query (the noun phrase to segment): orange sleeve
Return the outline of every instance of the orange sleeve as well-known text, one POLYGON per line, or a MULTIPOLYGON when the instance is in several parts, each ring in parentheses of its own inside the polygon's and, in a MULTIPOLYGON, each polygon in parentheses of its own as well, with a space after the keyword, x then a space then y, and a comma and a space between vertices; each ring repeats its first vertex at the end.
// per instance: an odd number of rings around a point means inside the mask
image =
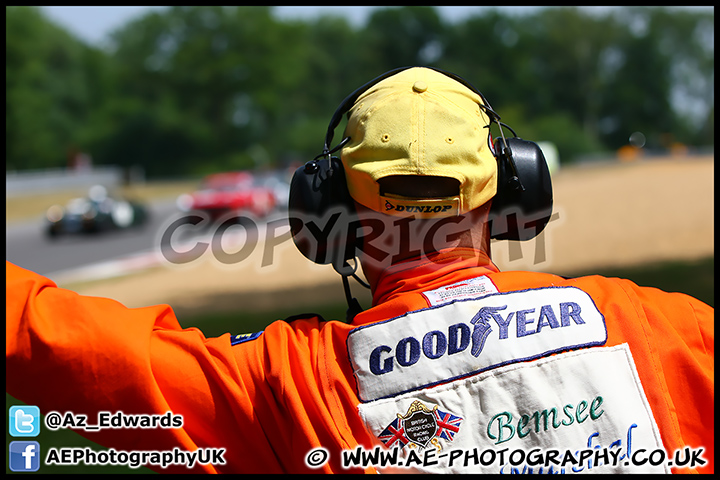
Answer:
MULTIPOLYGON (((99 444, 125 451, 171 451, 175 448, 186 451, 194 451, 199 448, 225 448, 225 465, 195 465, 192 470, 180 467, 165 468, 163 472, 187 472, 248 471, 272 473, 277 467, 276 455, 255 413, 255 405, 269 405, 267 389, 258 389, 264 374, 262 353, 257 351, 254 365, 238 365, 229 334, 207 340, 197 328, 182 330, 171 308, 163 305, 144 308, 130 309, 111 299, 81 296, 71 291, 59 288, 50 280, 6 262, 6 392, 23 402, 40 407, 42 412, 54 411, 88 415, 88 424, 96 424, 98 411, 129 414, 164 414, 169 411, 183 414, 182 428, 126 429, 101 430, 95 433, 78 432, 99 444)), ((254 359, 246 355, 245 362, 254 359)))
POLYGON ((702 302, 685 294, 665 292, 655 288, 639 287, 626 281, 623 287, 634 290, 650 328, 651 342, 655 345, 669 397, 669 405, 677 419, 680 429, 678 433, 682 444, 676 447, 705 448, 702 456, 709 463, 696 469, 701 473, 714 473, 714 309, 702 302))

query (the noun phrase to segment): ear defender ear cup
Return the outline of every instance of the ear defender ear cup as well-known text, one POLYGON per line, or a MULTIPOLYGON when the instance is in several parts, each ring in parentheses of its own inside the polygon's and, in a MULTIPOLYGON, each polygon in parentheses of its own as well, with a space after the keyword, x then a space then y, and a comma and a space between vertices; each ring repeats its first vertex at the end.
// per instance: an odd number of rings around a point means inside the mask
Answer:
POLYGON ((552 214, 553 204, 552 184, 548 166, 542 151, 536 143, 515 137, 506 139, 507 149, 502 138, 496 138, 494 147, 498 165, 497 193, 492 200, 490 216, 491 222, 491 239, 525 241, 533 238, 545 228, 552 214))
POLYGON ((354 258, 355 243, 355 233, 350 224, 355 208, 354 203, 348 191, 342 162, 336 157, 326 158, 308 162, 296 170, 291 181, 288 205, 290 216, 289 221, 292 237, 296 246, 304 256, 315 263, 341 265, 343 261, 354 258))

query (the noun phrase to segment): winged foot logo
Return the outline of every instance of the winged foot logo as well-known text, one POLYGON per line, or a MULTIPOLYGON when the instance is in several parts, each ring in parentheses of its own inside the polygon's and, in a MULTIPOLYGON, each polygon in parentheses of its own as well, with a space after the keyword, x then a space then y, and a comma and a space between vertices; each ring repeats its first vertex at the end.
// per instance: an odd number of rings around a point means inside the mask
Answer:
POLYGON ((473 356, 478 357, 481 352, 488 337, 492 329, 489 320, 493 315, 497 315, 497 311, 506 309, 507 305, 500 307, 482 307, 469 323, 474 324, 474 329, 472 335, 472 345, 471 352, 473 356))

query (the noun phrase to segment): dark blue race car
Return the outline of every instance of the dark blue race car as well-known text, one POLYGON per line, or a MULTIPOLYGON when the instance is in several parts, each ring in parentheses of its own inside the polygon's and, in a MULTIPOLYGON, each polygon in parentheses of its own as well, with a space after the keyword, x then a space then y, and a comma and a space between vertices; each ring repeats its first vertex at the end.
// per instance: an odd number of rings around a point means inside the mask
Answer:
POLYGON ((109 196, 106 189, 101 186, 93 186, 87 197, 76 198, 68 202, 65 206, 53 205, 46 212, 47 225, 46 232, 49 237, 54 238, 61 234, 88 233, 94 233, 109 230, 129 228, 142 225, 148 220, 148 210, 144 205, 136 201, 109 196))

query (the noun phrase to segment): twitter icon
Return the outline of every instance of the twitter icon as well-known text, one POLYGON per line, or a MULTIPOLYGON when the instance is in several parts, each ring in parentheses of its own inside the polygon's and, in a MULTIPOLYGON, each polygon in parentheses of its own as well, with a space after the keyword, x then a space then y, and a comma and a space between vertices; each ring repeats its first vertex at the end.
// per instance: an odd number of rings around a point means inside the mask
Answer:
POLYGON ((9 412, 9 432, 12 437, 33 437, 38 435, 40 431, 40 412, 39 407, 35 406, 21 405, 23 406, 11 406, 9 412))

